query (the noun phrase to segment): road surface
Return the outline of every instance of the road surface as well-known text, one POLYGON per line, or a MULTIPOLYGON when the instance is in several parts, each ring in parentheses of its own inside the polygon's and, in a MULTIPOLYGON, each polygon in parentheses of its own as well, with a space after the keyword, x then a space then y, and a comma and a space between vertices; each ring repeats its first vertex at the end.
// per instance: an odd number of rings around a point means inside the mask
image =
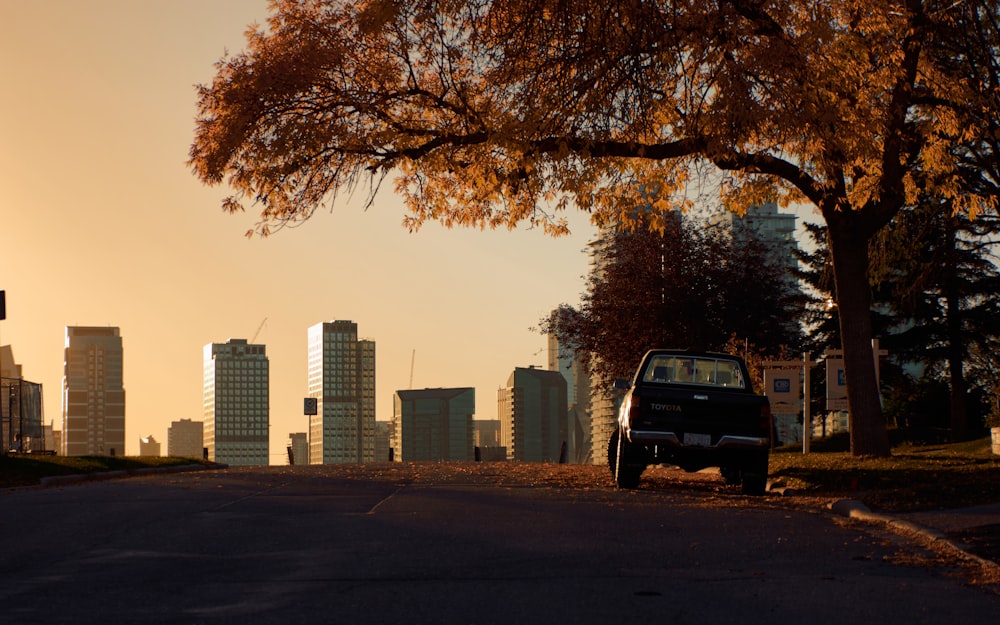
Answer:
POLYGON ((648 488, 632 491, 598 488, 360 479, 329 467, 271 467, 159 475, 0 493, 0 595, 4 608, 0 621, 10 624, 206 623, 550 624, 667 623, 671 624, 878 623, 996 623, 1000 615, 1000 597, 993 588, 968 584, 962 574, 904 538, 806 506, 790 507, 776 497, 748 498, 710 488, 648 488))

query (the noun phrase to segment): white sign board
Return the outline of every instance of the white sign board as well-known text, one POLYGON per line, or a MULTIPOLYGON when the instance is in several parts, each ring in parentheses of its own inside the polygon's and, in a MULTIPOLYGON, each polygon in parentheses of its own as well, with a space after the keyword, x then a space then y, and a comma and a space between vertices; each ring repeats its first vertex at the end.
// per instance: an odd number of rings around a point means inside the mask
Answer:
POLYGON ((764 369, 764 387, 771 406, 771 412, 775 414, 798 414, 800 405, 800 369, 772 369, 764 369))
POLYGON ((826 361, 826 388, 827 410, 832 411, 848 411, 847 386, 844 370, 844 362, 842 357, 828 357, 826 361))

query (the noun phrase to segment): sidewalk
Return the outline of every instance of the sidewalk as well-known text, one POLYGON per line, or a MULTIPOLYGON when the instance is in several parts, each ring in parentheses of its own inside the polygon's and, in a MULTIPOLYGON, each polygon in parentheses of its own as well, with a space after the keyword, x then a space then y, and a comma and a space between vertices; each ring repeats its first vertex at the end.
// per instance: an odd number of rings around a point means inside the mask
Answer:
POLYGON ((946 533, 959 532, 983 526, 1000 525, 1000 503, 989 504, 950 510, 915 512, 898 515, 914 523, 939 530, 946 533))
POLYGON ((837 514, 870 522, 883 524, 898 532, 917 535, 930 542, 961 554, 966 558, 977 562, 985 568, 1000 573, 1000 503, 996 503, 955 509, 901 513, 890 515, 872 512, 862 502, 855 500, 841 500, 831 504, 831 510, 837 514))

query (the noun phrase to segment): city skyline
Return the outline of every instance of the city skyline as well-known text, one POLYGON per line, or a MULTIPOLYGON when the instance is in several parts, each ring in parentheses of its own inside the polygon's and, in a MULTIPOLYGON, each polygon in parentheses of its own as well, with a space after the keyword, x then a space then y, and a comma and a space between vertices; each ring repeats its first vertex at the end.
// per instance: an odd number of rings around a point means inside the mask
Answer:
POLYGON ((416 387, 477 387, 477 419, 496 419, 495 393, 515 366, 545 366, 545 337, 531 330, 555 305, 578 302, 589 263, 584 249, 594 230, 584 213, 567 214, 574 235, 554 240, 537 230, 500 231, 448 230, 434 223, 411 235, 401 224, 406 211, 388 183, 367 211, 359 198, 339 197, 332 210, 321 210, 303 227, 281 231, 266 239, 245 239, 257 216, 224 214, 219 206, 227 187, 202 187, 185 164, 194 129, 195 85, 211 80, 217 59, 243 50, 247 25, 267 21, 266 1, 239 0, 130 2, 126 0, 0 2, 0 52, 7 61, 0 70, 7 92, 19 95, 0 100, 0 177, 4 223, 0 230, 0 287, 7 293, 7 319, 0 322, 0 344, 9 344, 25 378, 44 385, 44 422, 59 422, 65 327, 79 325, 120 327, 125 351, 124 386, 127 393, 126 454, 137 454, 142 436, 165 440, 172 421, 202 418, 202 346, 239 337, 267 345, 271 368, 270 463, 285 464, 288 433, 307 431, 301 400, 307 395, 307 327, 330 319, 352 319, 362 325, 362 336, 378 341, 376 419, 391 420, 393 391, 416 387))

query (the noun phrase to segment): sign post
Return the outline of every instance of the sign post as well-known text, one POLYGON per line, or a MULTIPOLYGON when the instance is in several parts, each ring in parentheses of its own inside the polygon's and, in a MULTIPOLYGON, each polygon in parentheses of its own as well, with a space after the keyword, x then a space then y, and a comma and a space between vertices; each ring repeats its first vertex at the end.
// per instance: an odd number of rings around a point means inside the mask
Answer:
POLYGON ((802 452, 804 455, 810 453, 812 429, 811 402, 811 368, 818 363, 811 361, 809 352, 803 352, 803 376, 804 380, 803 389, 803 439, 802 452))
POLYGON ((812 423, 810 405, 811 399, 810 386, 811 368, 819 363, 810 360, 810 355, 805 351, 801 360, 785 361, 764 361, 765 392, 772 406, 772 414, 798 414, 800 398, 800 380, 802 389, 802 446, 803 454, 809 454, 812 423))
MULTIPOLYGON (((837 410, 848 411, 846 380, 844 372, 843 350, 837 349, 828 349, 824 352, 827 362, 827 409, 831 411, 837 410)), ((880 384, 880 357, 888 355, 888 351, 879 348, 879 339, 875 338, 872 341, 872 355, 875 367, 876 381, 880 384)), ((880 402, 881 404, 881 393, 879 393, 880 402)))

